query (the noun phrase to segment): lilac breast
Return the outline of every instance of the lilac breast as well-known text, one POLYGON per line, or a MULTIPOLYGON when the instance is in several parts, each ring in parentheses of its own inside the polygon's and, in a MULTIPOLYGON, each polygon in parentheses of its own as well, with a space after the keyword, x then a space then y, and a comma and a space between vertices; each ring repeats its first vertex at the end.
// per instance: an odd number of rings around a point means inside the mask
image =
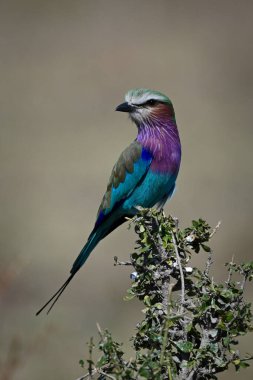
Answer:
POLYGON ((176 176, 179 170, 181 158, 181 147, 180 140, 177 128, 174 120, 172 124, 168 122, 163 124, 149 125, 145 125, 140 128, 138 134, 137 139, 142 145, 142 146, 152 154, 153 158, 151 165, 151 170, 155 172, 162 173, 171 173, 176 176))

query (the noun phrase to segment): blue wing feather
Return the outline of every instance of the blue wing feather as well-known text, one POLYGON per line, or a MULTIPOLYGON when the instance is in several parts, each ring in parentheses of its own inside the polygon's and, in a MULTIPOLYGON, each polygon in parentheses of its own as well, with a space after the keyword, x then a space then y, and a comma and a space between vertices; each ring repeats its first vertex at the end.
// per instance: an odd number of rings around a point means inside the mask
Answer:
POLYGON ((110 212, 111 210, 117 203, 130 196, 130 195, 138 185, 143 178, 143 177, 147 172, 149 168, 152 158, 150 154, 148 156, 148 152, 143 149, 143 153, 140 159, 134 164, 134 168, 133 173, 127 173, 124 182, 120 183, 117 188, 112 187, 111 204, 111 208, 106 212, 110 212))
MULTIPOLYGON (((152 160, 152 155, 145 149, 141 147, 140 153, 140 157, 133 164, 131 171, 125 170, 124 181, 114 184, 114 177, 117 173, 116 174, 113 172, 109 183, 107 191, 104 197, 98 213, 97 220, 95 225, 96 229, 105 219, 108 216, 127 198, 128 198, 143 179, 148 171, 152 160)), ((120 162, 121 166, 124 166, 124 161, 125 159, 123 154, 120 162)), ((139 143, 134 142, 133 144, 138 144, 139 143)))

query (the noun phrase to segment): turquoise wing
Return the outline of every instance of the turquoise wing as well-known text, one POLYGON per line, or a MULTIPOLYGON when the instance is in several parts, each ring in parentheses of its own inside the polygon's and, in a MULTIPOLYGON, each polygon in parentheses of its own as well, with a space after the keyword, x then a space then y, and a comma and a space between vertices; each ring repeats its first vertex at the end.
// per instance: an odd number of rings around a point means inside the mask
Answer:
POLYGON ((149 168, 152 160, 152 155, 146 150, 136 141, 135 141, 123 151, 113 169, 109 181, 106 192, 99 208, 97 216, 96 227, 98 227, 105 218, 109 214, 122 203, 125 199, 129 197, 136 187, 141 183, 149 168))

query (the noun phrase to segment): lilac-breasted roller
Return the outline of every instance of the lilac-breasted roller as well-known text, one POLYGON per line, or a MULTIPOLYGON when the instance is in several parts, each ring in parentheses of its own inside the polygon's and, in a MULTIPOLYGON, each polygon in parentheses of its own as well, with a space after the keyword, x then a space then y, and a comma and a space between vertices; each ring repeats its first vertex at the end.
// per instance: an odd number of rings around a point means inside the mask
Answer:
POLYGON ((72 279, 83 265, 97 244, 111 232, 125 221, 127 217, 132 217, 138 212, 138 208, 162 207, 167 200, 173 194, 181 160, 181 145, 176 122, 174 109, 172 103, 168 97, 159 92, 146 89, 132 89, 125 95, 125 102, 116 107, 116 111, 127 112, 132 120, 136 125, 138 132, 136 138, 121 154, 112 171, 107 188, 98 211, 95 225, 85 244, 73 265, 68 279, 61 287, 37 313, 37 315, 48 305, 52 302, 49 312, 72 279))

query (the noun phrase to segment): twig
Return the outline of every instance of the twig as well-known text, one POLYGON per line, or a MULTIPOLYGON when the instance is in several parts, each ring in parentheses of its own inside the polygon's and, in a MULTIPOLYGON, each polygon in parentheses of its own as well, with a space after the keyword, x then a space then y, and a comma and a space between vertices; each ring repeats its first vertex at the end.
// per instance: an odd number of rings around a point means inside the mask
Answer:
POLYGON ((169 364, 168 369, 168 374, 169 380, 173 380, 171 371, 171 367, 169 364))
MULTIPOLYGON (((168 338, 168 334, 169 328, 170 318, 168 317, 165 322, 165 325, 163 339, 161 352, 160 361, 161 366, 163 365, 164 361, 164 356, 166 349, 168 338)), ((170 315, 171 309, 171 298, 172 290, 175 284, 169 284, 168 291, 168 316, 170 315)))
POLYGON ((241 290, 244 290, 246 283, 246 282, 248 278, 246 275, 244 275, 243 280, 241 282, 241 290))
POLYGON ((77 380, 83 380, 87 378, 96 374, 97 373, 97 369, 95 369, 97 368, 93 369, 91 376, 89 372, 82 376, 76 379, 77 380))
POLYGON ((91 377, 97 373, 98 373, 112 380, 116 380, 117 379, 113 376, 109 374, 108 374, 105 372, 100 368, 101 369, 96 368, 95 367, 92 371, 91 375, 90 372, 89 372, 75 380, 83 380, 89 377, 91 377))
MULTIPOLYGON (((157 235, 158 245, 156 240, 147 226, 147 232, 149 237, 152 241, 161 257, 162 261, 162 262, 168 259, 168 254, 166 250, 163 246, 163 243, 161 237, 159 233, 159 225, 157 221, 155 220, 156 225, 157 229, 157 235)), ((164 310, 167 311, 168 309, 168 302, 170 290, 169 277, 170 276, 166 276, 166 272, 165 271, 165 276, 163 276, 164 280, 161 288, 163 299, 162 304, 163 302, 164 310)), ((158 268, 159 275, 163 274, 162 273, 161 267, 159 270, 158 268)))
POLYGON ((253 355, 246 357, 242 359, 239 359, 242 361, 240 362, 249 361, 253 359, 253 355))
POLYGON ((92 358, 93 346, 94 346, 93 342, 93 338, 91 336, 89 346, 89 362, 88 371, 90 375, 90 378, 92 378, 92 372, 93 370, 92 365, 93 363, 92 358))
POLYGON ((225 282, 228 286, 231 280, 233 270, 232 272, 232 266, 234 263, 234 255, 233 255, 230 263, 228 264, 231 264, 229 268, 228 274, 228 278, 226 282, 225 280, 225 282))
POLYGON ((174 247, 176 255, 177 261, 179 267, 181 282, 181 303, 180 312, 182 315, 184 311, 185 295, 185 283, 183 271, 180 258, 176 241, 176 238, 174 233, 172 229, 171 233, 172 235, 172 240, 174 247))
POLYGON ((104 338, 102 330, 98 322, 97 321, 96 325, 101 339, 104 340, 104 338))
POLYGON ((128 266, 132 266, 132 265, 131 261, 119 261, 117 256, 114 256, 114 266, 121 265, 128 266))
POLYGON ((187 380, 191 380, 193 377, 196 371, 194 370, 196 369, 193 369, 188 376, 187 380))
POLYGON ((168 309, 169 299, 170 286, 169 281, 164 280, 166 281, 163 283, 161 291, 162 291, 162 302, 164 309, 165 313, 168 309))
POLYGON ((151 239, 160 255, 161 255, 162 259, 165 260, 167 259, 167 253, 163 246, 163 243, 160 235, 158 231, 157 234, 157 236, 159 244, 158 245, 155 239, 150 231, 148 227, 147 227, 146 231, 147 231, 149 238, 151 239))
POLYGON ((212 231, 209 238, 211 239, 215 233, 216 233, 219 228, 221 224, 221 221, 219 221, 212 231))
POLYGON ((102 375, 107 377, 112 380, 116 380, 117 379, 113 376, 108 374, 102 370, 101 369, 97 369, 97 371, 99 374, 103 374, 102 375))
POLYGON ((208 277, 211 266, 213 262, 212 259, 212 252, 210 252, 208 258, 206 262, 205 271, 204 269, 204 274, 207 278, 208 277))

